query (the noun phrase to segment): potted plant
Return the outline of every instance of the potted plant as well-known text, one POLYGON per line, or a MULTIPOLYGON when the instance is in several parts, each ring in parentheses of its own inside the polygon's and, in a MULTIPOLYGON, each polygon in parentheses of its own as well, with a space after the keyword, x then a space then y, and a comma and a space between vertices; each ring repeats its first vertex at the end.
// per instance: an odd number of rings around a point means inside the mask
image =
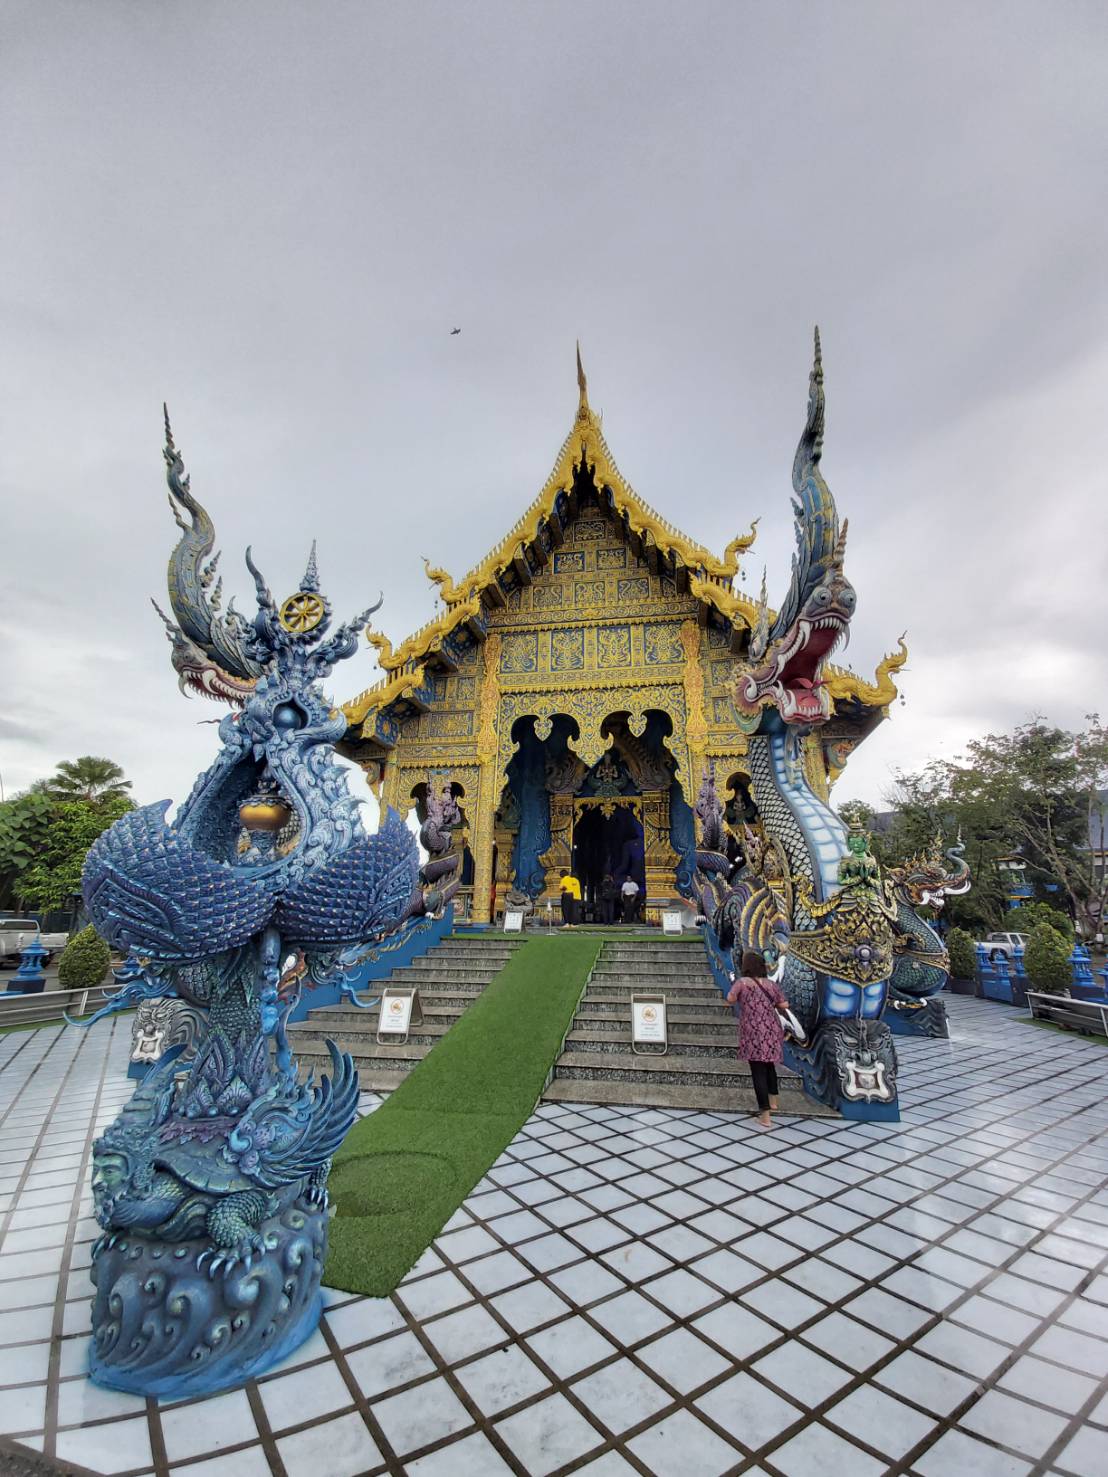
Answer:
POLYGON ((1024 967, 1031 986, 1037 991, 1062 996, 1069 996, 1073 977, 1070 949, 1064 936, 1050 924, 1040 924, 1033 929, 1024 952, 1024 967))
POLYGON ((98 935, 90 923, 68 942, 62 952, 59 963, 59 984, 62 989, 93 989, 102 983, 110 965, 110 953, 108 945, 98 935))
POLYGON ((950 962, 950 975, 947 987, 952 993, 971 995, 975 993, 976 954, 973 939, 967 931, 955 926, 949 932, 947 939, 950 962))

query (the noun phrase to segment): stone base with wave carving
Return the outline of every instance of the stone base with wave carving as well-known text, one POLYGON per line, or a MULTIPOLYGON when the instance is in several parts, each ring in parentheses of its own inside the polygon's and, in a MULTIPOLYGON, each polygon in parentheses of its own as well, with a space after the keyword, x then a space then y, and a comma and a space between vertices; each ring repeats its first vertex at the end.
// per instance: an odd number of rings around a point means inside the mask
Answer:
POLYGON ((228 1273, 197 1270, 195 1258, 211 1244, 206 1240, 172 1243, 154 1240, 141 1233, 127 1233, 94 1259, 91 1275, 96 1289, 92 1314, 93 1336, 88 1373, 98 1385, 142 1395, 177 1398, 204 1395, 241 1386, 287 1357, 316 1329, 321 1311, 320 1284, 327 1246, 328 1212, 297 1200, 258 1228, 276 1242, 273 1250, 256 1254, 248 1271, 240 1262, 228 1273))

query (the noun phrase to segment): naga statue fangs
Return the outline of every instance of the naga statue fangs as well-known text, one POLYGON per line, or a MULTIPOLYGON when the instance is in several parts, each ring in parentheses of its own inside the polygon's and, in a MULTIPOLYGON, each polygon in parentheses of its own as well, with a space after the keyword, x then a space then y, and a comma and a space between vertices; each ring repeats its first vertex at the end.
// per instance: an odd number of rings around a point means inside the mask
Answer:
POLYGON ((433 859, 421 870, 416 839, 394 811, 387 811, 378 834, 367 836, 334 751, 347 723, 320 687, 336 663, 352 655, 372 609, 332 631, 332 607, 320 588, 314 546, 298 588, 278 606, 247 550, 258 610, 252 621, 219 604, 213 524, 192 493, 166 419, 166 456, 172 506, 183 533, 168 568, 173 662, 183 685, 237 705, 219 724, 220 751, 170 825, 167 800, 131 811, 100 837, 89 851, 82 882, 88 911, 101 936, 130 955, 118 993, 98 1016, 154 997, 182 999, 202 1014, 199 1039, 184 1071, 173 1059, 153 1070, 93 1148, 93 1195, 103 1235, 93 1253, 94 1306, 90 1374, 100 1384, 149 1396, 192 1396, 239 1385, 287 1357, 317 1326, 327 1234, 329 1165, 357 1113, 358 1077, 350 1055, 327 1042, 333 1073, 318 1084, 300 1080, 285 1027, 305 985, 337 984, 360 1005, 349 979, 360 947, 406 928, 449 900, 455 888, 445 799, 436 812, 444 823, 425 839, 433 859))
POLYGON ((849 1114, 896 1117, 896 1056, 886 1015, 896 1015, 898 1029, 945 1036, 945 1009, 935 997, 947 978, 947 957, 939 937, 915 909, 921 905, 940 906, 944 895, 967 890, 968 870, 956 850, 954 871, 947 871, 938 850, 884 876, 862 832, 850 831, 813 789, 805 773, 803 738, 832 718, 832 704, 824 674, 827 661, 848 638, 857 598, 843 570, 847 530, 820 469, 825 421, 824 373, 817 329, 806 422, 792 467, 797 548, 788 592, 775 617, 770 612, 764 589, 746 660, 740 663, 734 697, 741 725, 749 735, 748 755, 757 829, 724 847, 714 786, 708 776, 697 807, 702 835, 697 857, 701 907, 709 917, 709 953, 755 946, 773 956, 785 947, 782 986, 807 1034, 806 1044, 789 1048, 789 1057, 811 1095, 849 1114))

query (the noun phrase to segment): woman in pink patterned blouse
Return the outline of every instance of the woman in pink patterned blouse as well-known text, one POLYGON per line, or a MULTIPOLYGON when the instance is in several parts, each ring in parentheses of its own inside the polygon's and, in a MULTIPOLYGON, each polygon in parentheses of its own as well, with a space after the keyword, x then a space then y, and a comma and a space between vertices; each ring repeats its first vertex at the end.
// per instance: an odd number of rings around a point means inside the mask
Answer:
POLYGON ((760 1128, 772 1127, 770 1112, 778 1108, 778 1083, 776 1067, 783 1059, 784 1031, 779 1012, 787 1007, 786 999, 776 984, 768 978, 764 958, 759 952, 744 951, 741 960, 742 975, 734 981, 726 998, 729 1004, 740 1006, 738 1055, 749 1062, 759 1113, 756 1121, 760 1128))

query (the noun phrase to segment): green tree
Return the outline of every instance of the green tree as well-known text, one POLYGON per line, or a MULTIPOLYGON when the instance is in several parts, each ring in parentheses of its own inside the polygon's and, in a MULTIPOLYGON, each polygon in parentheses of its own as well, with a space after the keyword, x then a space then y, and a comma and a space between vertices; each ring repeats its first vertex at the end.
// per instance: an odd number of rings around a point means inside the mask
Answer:
POLYGON ((59 762, 55 773, 46 783, 47 792, 60 800, 80 799, 92 804, 125 798, 131 787, 131 781, 126 780, 120 766, 105 757, 83 756, 75 760, 59 762))
POLYGON ((1005 930, 1031 934, 1036 927, 1045 926, 1055 929, 1066 942, 1071 952, 1075 939, 1073 924, 1067 915, 1045 903, 1030 902, 1022 904, 1006 913, 1003 921, 1005 930))
POLYGON ((976 955, 973 938, 963 928, 955 927, 950 930, 946 940, 950 958, 950 971, 953 978, 972 980, 976 972, 976 955))
POLYGON ((876 812, 867 804, 859 799, 845 802, 839 809, 838 814, 847 825, 858 825, 872 832, 876 818, 876 812))
POLYGON ((115 820, 135 807, 127 795, 112 795, 93 803, 80 799, 53 802, 48 826, 39 842, 34 861, 20 872, 18 883, 19 895, 25 904, 37 910, 48 910, 62 907, 68 899, 80 891, 81 872, 88 849, 100 834, 115 820))
POLYGON ((20 908, 21 903, 20 882, 24 873, 33 863, 45 840, 54 806, 47 795, 31 791, 0 803, 0 906, 20 908))
POLYGON ((1102 866, 1095 841, 1108 839, 1108 731, 1094 713, 1081 733, 1049 726, 1041 717, 1017 728, 1011 735, 990 735, 968 745, 966 757, 950 767, 950 795, 958 808, 974 808, 993 817, 1020 851, 1033 880, 1060 885, 1087 937, 1097 933, 1108 896, 1108 869, 1102 866))
POLYGON ((1053 994, 1064 994, 1068 992, 1073 980, 1070 950, 1061 934, 1048 924, 1040 924, 1033 931, 1028 941, 1024 955, 1024 967, 1031 984, 1036 990, 1053 994))
POLYGON ((92 925, 88 925, 68 942, 62 952, 59 963, 59 983, 63 989, 93 989, 103 981, 110 963, 110 953, 108 945, 98 935, 92 925))

